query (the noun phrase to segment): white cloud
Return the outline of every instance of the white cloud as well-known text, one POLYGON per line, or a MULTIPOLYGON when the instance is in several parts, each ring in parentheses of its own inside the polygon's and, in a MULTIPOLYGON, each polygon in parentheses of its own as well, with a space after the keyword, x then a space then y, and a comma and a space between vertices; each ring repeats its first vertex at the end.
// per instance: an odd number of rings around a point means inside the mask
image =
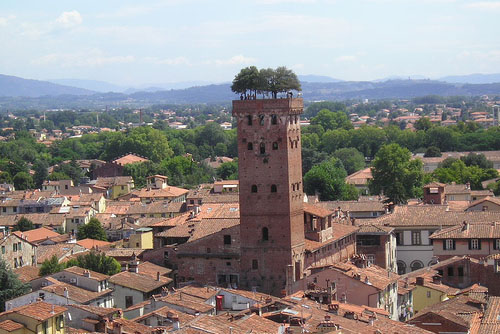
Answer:
POLYGON ((148 57, 144 59, 146 62, 161 65, 173 65, 171 66, 178 65, 186 65, 190 66, 192 65, 190 61, 186 57, 180 56, 179 57, 171 58, 165 58, 163 59, 155 57, 148 57))
POLYGON ((353 55, 344 55, 336 58, 335 59, 336 62, 350 62, 355 61, 357 57, 353 55))
POLYGON ((5 17, 0 17, 0 26, 6 26, 9 22, 10 21, 14 20, 17 17, 13 15, 10 15, 5 17))
POLYGON ((214 63, 219 66, 228 65, 236 65, 253 63, 257 60, 255 58, 247 57, 246 57, 242 55, 237 55, 227 59, 218 59, 211 61, 206 62, 209 64, 214 63))
POLYGON ((79 25, 83 22, 82 16, 81 15, 78 11, 74 10, 72 11, 64 12, 56 19, 56 23, 64 27, 69 28, 79 25))
POLYGON ((478 1, 480 2, 475 2, 466 4, 465 7, 467 8, 485 10, 499 10, 500 8, 500 1, 478 1))
POLYGON ((130 55, 124 56, 112 56, 104 54, 103 52, 97 49, 94 49, 76 53, 54 53, 46 55, 32 61, 32 64, 37 65, 58 65, 62 67, 82 67, 84 68, 97 67, 108 65, 130 63, 135 61, 135 57, 130 55))

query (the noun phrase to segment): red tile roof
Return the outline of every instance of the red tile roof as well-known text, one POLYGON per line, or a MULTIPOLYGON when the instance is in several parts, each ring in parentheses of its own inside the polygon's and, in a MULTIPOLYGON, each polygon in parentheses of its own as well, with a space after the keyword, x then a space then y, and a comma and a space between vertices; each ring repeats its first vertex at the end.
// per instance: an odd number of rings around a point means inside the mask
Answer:
POLYGON ((0 317, 10 314, 15 313, 40 321, 44 321, 55 316, 60 314, 68 310, 64 307, 57 305, 50 304, 42 301, 33 303, 22 306, 0 313, 0 317))
POLYGON ((487 239, 500 238, 500 222, 472 222, 470 223, 464 223, 438 231, 437 231, 430 236, 431 239, 461 239, 480 238, 487 239))
POLYGON ((133 163, 149 161, 148 159, 132 154, 129 154, 114 160, 113 162, 123 166, 129 164, 133 163))
POLYGON ((110 245, 111 244, 110 242, 98 240, 88 238, 86 239, 79 240, 78 239, 77 244, 87 249, 98 248, 106 247, 110 245))
POLYGON ((23 238, 25 238, 30 242, 35 243, 35 242, 54 237, 56 237, 60 236, 60 234, 50 229, 43 227, 40 228, 22 232, 21 231, 17 231, 13 232, 15 234, 23 238))
POLYGON ((25 326, 22 324, 18 323, 11 320, 7 320, 0 322, 0 329, 5 331, 10 332, 23 328, 25 326))

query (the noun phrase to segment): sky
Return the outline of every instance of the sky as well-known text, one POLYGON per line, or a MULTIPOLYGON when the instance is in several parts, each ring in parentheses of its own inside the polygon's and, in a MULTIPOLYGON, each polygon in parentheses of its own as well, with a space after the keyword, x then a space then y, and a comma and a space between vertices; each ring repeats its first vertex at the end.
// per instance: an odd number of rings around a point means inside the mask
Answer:
POLYGON ((69 78, 100 80, 122 85, 136 86, 145 84, 192 81, 221 82, 231 81, 240 69, 247 66, 268 67, 287 66, 299 74, 317 74, 345 80, 371 80, 390 77, 420 75, 431 78, 453 75, 500 72, 500 1, 430 0, 249 0, 245 1, 193 0, 81 0, 1 0, 0 5, 0 73, 39 80, 69 78))

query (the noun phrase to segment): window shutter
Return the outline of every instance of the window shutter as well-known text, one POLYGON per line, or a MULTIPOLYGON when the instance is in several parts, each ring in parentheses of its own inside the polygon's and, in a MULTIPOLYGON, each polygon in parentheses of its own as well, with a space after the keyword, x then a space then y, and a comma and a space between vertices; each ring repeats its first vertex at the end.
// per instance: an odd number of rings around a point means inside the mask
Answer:
POLYGON ((471 245, 472 247, 471 243, 471 239, 468 239, 468 247, 470 251, 471 249, 471 245))
POLYGON ((497 248, 497 239, 493 239, 493 249, 496 250, 497 248))
POLYGON ((443 239, 443 250, 446 250, 447 249, 446 245, 447 243, 447 239, 443 239))
POLYGON ((456 242, 453 238, 453 250, 457 249, 456 248, 456 242))
POLYGON ((481 247, 481 239, 478 239, 478 248, 480 251, 481 247))

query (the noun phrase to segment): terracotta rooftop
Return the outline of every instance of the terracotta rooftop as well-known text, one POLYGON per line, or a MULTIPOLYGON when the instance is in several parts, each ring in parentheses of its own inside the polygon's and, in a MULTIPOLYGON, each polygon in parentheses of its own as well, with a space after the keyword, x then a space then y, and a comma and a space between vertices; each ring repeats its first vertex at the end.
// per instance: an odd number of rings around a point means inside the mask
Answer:
POLYGON ((151 278, 156 279, 157 273, 159 272, 161 276, 165 276, 171 273, 172 271, 171 269, 157 265, 153 263, 146 261, 142 262, 138 265, 139 273, 150 276, 151 278))
POLYGON ((181 291, 177 291, 161 297, 158 299, 168 305, 172 305, 180 307, 191 310, 197 312, 204 313, 209 312, 214 309, 214 306, 205 303, 206 299, 191 295, 191 294, 184 293, 181 291))
MULTIPOLYGON (((500 222, 472 222, 470 223, 464 223, 438 231, 434 232, 430 237, 432 239, 464 239, 477 238, 488 239, 500 238, 500 222)), ((500 217, 500 211, 499 213, 499 219, 500 217)))
POLYGON ((109 282, 118 285, 143 292, 148 293, 158 289, 171 283, 172 279, 162 276, 161 275, 159 281, 147 274, 135 273, 128 271, 124 271, 110 277, 109 282))
POLYGON ((148 326, 129 320, 122 318, 112 319, 111 326, 113 327, 113 333, 117 333, 118 331, 119 330, 115 329, 118 323, 121 329, 121 333, 126 334, 134 334, 138 333, 143 334, 150 334, 156 332, 156 328, 148 326))
POLYGON ((63 271, 75 274, 83 277, 87 271, 90 277, 88 278, 98 281, 103 281, 109 278, 110 276, 90 270, 86 269, 77 266, 73 266, 63 270, 63 271))
POLYGON ((489 196, 486 197, 473 202, 468 205, 468 208, 470 208, 482 203, 486 202, 490 202, 500 206, 500 198, 489 196))
POLYGON ((15 313, 40 321, 44 321, 57 315, 61 314, 67 310, 66 308, 58 305, 51 304, 41 301, 33 303, 22 306, 0 313, 0 318, 5 315, 15 313))
MULTIPOLYGON (((195 316, 185 313, 169 307, 165 306, 160 308, 133 319, 134 322, 139 322, 152 316, 158 316, 169 319, 175 318, 179 320, 181 326, 182 326, 191 321, 195 318, 195 316)), ((172 326, 166 326, 169 328, 172 326)), ((165 324, 162 325, 165 326, 165 324)))
POLYGON ((112 186, 127 185, 131 183, 133 183, 133 178, 130 176, 116 176, 114 177, 98 177, 95 184, 96 187, 101 187, 106 189, 112 187, 112 186))
POLYGON ((356 232, 359 234, 387 234, 391 233, 394 229, 394 228, 387 226, 371 224, 365 224, 360 226, 358 231, 356 232))
POLYGON ((86 305, 72 304, 68 306, 71 307, 77 308, 96 315, 101 317, 105 317, 118 312, 122 309, 118 308, 109 308, 86 305))
POLYGON ((22 232, 21 231, 17 231, 13 232, 15 234, 23 238, 32 243, 36 243, 38 241, 42 241, 42 240, 54 237, 60 236, 60 234, 50 229, 43 227, 31 230, 22 232))
POLYGON ((107 247, 112 243, 106 241, 98 240, 88 238, 86 239, 78 240, 76 243, 81 246, 87 249, 107 247))
POLYGON ((382 290, 386 288, 389 284, 397 282, 400 276, 392 272, 391 271, 389 275, 387 270, 375 265, 371 265, 364 268, 360 268, 355 265, 349 261, 345 262, 341 262, 330 266, 331 270, 336 270, 341 272, 348 276, 353 277, 357 274, 360 275, 360 281, 366 284, 371 285, 378 289, 382 290))
POLYGON ((187 242, 191 242, 195 240, 203 238, 207 236, 218 232, 222 230, 230 228, 236 226, 240 224, 240 219, 204 219, 196 226, 192 235, 187 242))
POLYGON ((37 263, 41 264, 46 260, 51 258, 55 254, 60 260, 67 256, 79 253, 85 251, 85 248, 76 244, 62 243, 64 244, 46 245, 41 245, 37 247, 37 263))
POLYGON ((464 221, 471 222, 500 221, 500 212, 477 211, 469 212, 450 211, 446 205, 421 205, 417 206, 395 206, 393 213, 387 214, 374 219, 369 219, 357 220, 357 224, 367 224, 372 223, 395 227, 404 226, 453 226, 459 224, 464 221))
POLYGON ((172 186, 167 186, 166 188, 160 189, 152 189, 148 190, 147 188, 143 188, 138 190, 134 190, 131 194, 140 198, 176 198, 188 194, 189 190, 172 186))
POLYGON ((165 219, 164 217, 162 220, 149 225, 147 226, 154 227, 173 227, 184 224, 190 218, 191 214, 192 213, 188 212, 175 217, 165 219))
POLYGON ((109 289, 104 290, 100 292, 91 291, 74 285, 65 283, 60 281, 56 281, 58 282, 41 288, 41 290, 53 293, 64 298, 67 291, 68 298, 77 302, 77 303, 84 304, 89 303, 101 297, 111 294, 113 290, 109 289))
POLYGON ((370 201, 332 201, 320 202, 316 205, 319 205, 330 210, 336 210, 340 207, 341 211, 360 212, 385 212, 385 204, 381 201, 375 200, 370 201))
POLYGON ((304 203, 303 208, 305 213, 307 213, 313 215, 317 217, 324 218, 329 216, 333 214, 334 212, 321 206, 307 203, 304 203))
POLYGON ((347 184, 360 185, 367 185, 368 181, 368 180, 373 178, 372 174, 371 169, 370 167, 363 169, 352 174, 347 176, 345 180, 347 184))
POLYGON ((41 268, 34 266, 25 266, 13 269, 14 272, 22 282, 28 283, 35 279, 39 278, 39 269, 41 268))
POLYGON ((16 331, 16 330, 24 328, 24 325, 13 321, 11 320, 5 320, 1 322, 0 323, 0 330, 3 330, 9 332, 16 331))
POLYGON ((140 257, 145 250, 146 249, 134 248, 111 248, 109 249, 103 250, 106 256, 117 257, 131 257, 135 255, 136 256, 140 257))
POLYGON ((128 154, 113 161, 115 163, 123 166, 129 164, 133 163, 149 161, 148 159, 132 154, 128 154))

